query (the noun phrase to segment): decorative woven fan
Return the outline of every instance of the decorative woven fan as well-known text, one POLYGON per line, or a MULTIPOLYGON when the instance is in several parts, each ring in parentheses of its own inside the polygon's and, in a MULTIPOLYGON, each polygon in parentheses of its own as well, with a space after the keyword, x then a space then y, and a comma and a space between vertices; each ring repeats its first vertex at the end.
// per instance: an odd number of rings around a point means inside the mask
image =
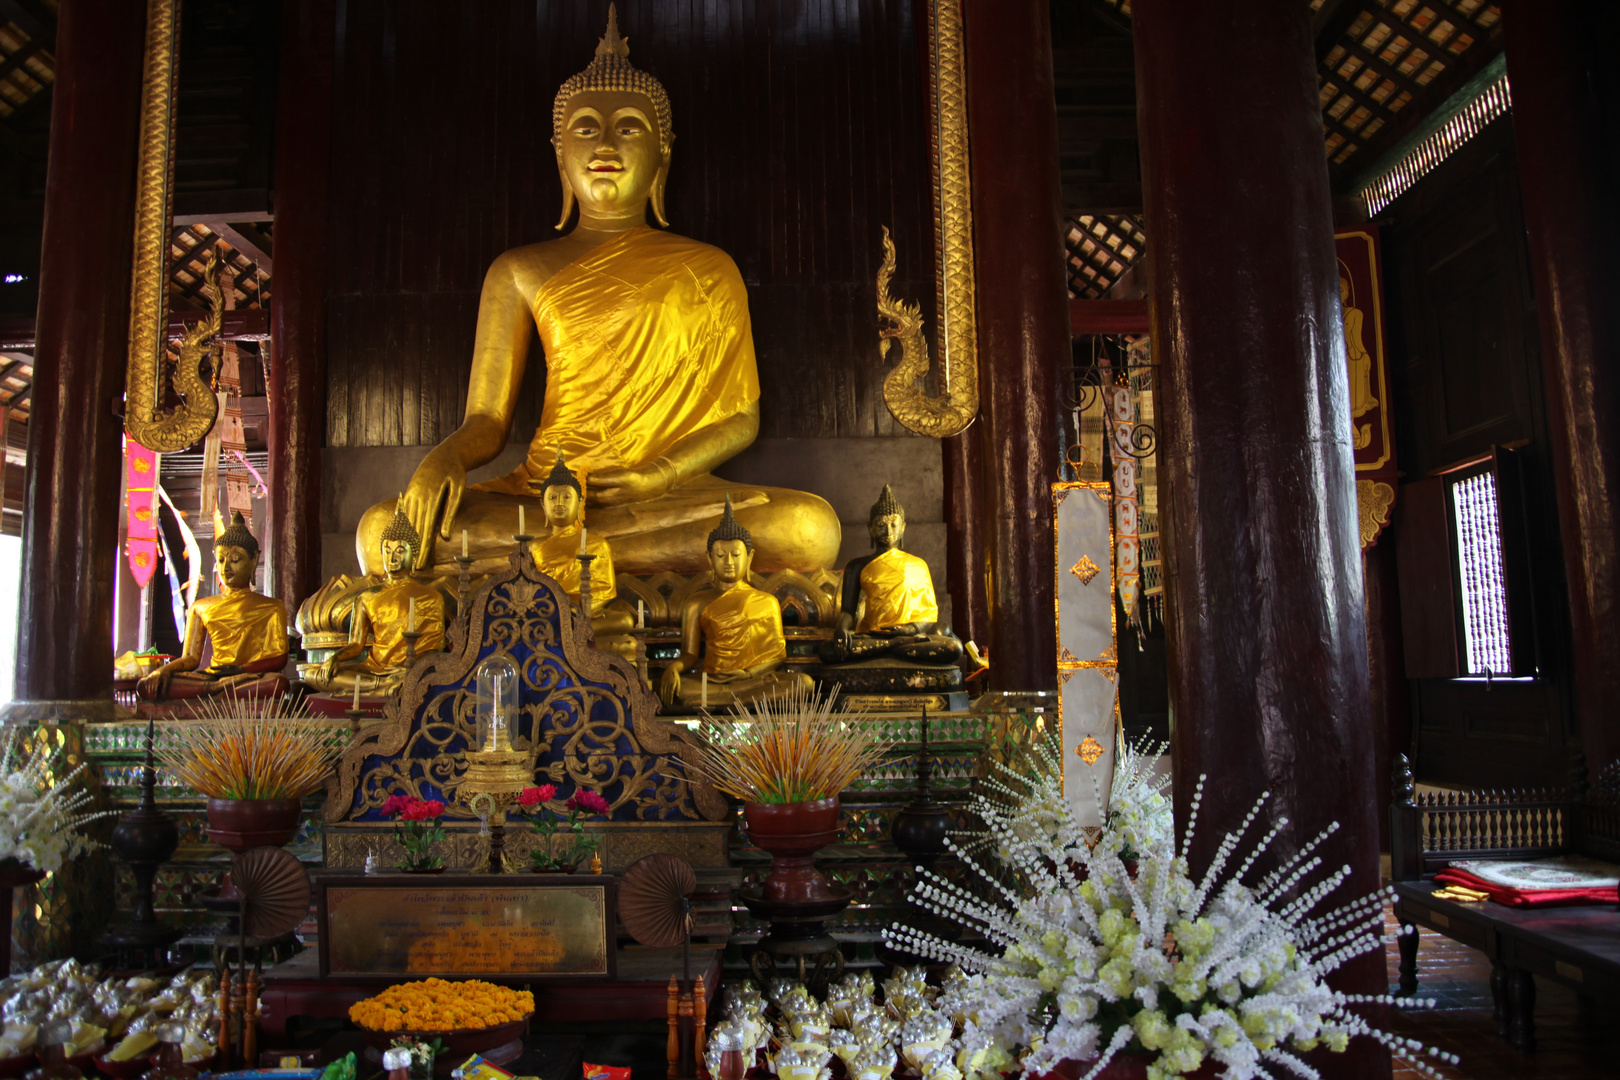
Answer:
POLYGON ((671 854, 655 853, 643 857, 626 870, 618 886, 618 909, 626 929, 641 945, 657 948, 668 948, 685 943, 691 930, 690 896, 695 892, 697 882, 693 868, 684 860, 671 854))
POLYGON ((296 929, 308 914, 311 896, 311 891, 307 873, 297 858, 282 848, 269 846, 251 849, 237 856, 233 862, 232 878, 243 898, 242 933, 263 940, 276 938, 296 929))

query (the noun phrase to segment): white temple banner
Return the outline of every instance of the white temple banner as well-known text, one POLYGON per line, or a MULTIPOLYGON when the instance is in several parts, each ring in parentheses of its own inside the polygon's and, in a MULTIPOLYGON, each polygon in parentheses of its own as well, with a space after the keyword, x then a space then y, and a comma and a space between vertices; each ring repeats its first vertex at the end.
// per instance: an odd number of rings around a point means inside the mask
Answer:
POLYGON ((1115 620, 1115 555, 1111 485, 1104 480, 1053 484, 1056 555, 1056 609, 1064 792, 1081 825, 1100 826, 1105 818, 1114 765, 1116 721, 1117 638, 1115 620))

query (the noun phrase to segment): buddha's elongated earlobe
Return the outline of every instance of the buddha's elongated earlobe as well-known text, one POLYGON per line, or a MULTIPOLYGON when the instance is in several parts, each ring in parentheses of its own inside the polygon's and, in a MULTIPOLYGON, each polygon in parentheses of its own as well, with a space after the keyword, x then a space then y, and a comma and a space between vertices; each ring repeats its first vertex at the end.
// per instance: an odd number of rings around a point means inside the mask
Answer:
POLYGON ((559 151, 558 158, 558 170, 562 191, 562 205, 560 217, 555 226, 556 231, 563 231, 567 226, 575 208, 575 196, 567 175, 559 151))
POLYGON ((668 228, 669 224, 665 210, 665 192, 669 166, 669 156, 667 152, 655 178, 650 194, 650 202, 654 218, 661 227, 668 228))

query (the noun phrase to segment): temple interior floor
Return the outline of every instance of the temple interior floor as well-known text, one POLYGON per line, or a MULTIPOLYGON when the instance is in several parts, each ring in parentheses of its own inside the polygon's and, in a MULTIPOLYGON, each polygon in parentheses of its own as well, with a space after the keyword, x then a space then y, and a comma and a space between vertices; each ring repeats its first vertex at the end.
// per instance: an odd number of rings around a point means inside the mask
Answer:
MULTIPOLYGON (((1616 1075, 1616 1062, 1620 1060, 1620 1025, 1616 1025, 1614 1010, 1599 1002, 1583 1003, 1574 992, 1546 980, 1538 980, 1535 1016, 1537 1046, 1533 1054, 1522 1053, 1496 1036, 1490 985, 1491 965, 1483 953, 1422 928, 1418 954, 1419 996, 1437 1000, 1434 1010, 1401 1010, 1390 1019, 1390 1030, 1460 1056, 1460 1065, 1440 1069, 1448 1080, 1582 1080, 1616 1075)), ((1391 993, 1398 982, 1399 955, 1396 940, 1398 925, 1386 905, 1386 956, 1391 993)), ((1420 1074, 1397 1059, 1393 1080, 1419 1080, 1420 1074)))

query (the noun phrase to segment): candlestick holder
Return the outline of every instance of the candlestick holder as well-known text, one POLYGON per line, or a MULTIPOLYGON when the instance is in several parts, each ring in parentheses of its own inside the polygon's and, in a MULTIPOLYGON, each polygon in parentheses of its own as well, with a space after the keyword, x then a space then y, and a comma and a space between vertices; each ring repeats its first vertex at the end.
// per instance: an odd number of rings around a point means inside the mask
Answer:
POLYGON ((468 611, 468 604, 470 592, 470 568, 475 558, 469 555, 455 556, 455 562, 459 565, 457 591, 457 609, 460 616, 465 617, 468 611))
POLYGON ((576 556, 580 564, 580 603, 584 619, 589 633, 591 628, 592 610, 592 586, 591 563, 598 557, 587 553, 581 553, 576 556))
POLYGON ((351 727, 357 732, 361 725, 360 721, 369 715, 367 710, 355 708, 351 708, 345 711, 345 715, 351 722, 351 727))
MULTIPOLYGON (((916 777, 916 797, 896 815, 891 826, 891 840, 919 872, 919 878, 928 871, 947 850, 947 840, 952 825, 950 807, 933 800, 930 789, 932 768, 927 707, 922 708, 916 777)), ((952 940, 959 936, 960 928, 942 919, 917 903, 908 895, 898 921, 922 932, 952 940)), ((931 964, 928 959, 883 944, 878 951, 883 960, 904 965, 931 964)))
POLYGON ((417 642, 423 636, 423 632, 418 630, 406 630, 401 633, 406 645, 406 662, 407 666, 413 665, 417 658, 417 642))
POLYGON ((522 533, 518 534, 513 534, 512 538, 522 549, 527 550, 529 545, 536 537, 533 534, 522 533))

